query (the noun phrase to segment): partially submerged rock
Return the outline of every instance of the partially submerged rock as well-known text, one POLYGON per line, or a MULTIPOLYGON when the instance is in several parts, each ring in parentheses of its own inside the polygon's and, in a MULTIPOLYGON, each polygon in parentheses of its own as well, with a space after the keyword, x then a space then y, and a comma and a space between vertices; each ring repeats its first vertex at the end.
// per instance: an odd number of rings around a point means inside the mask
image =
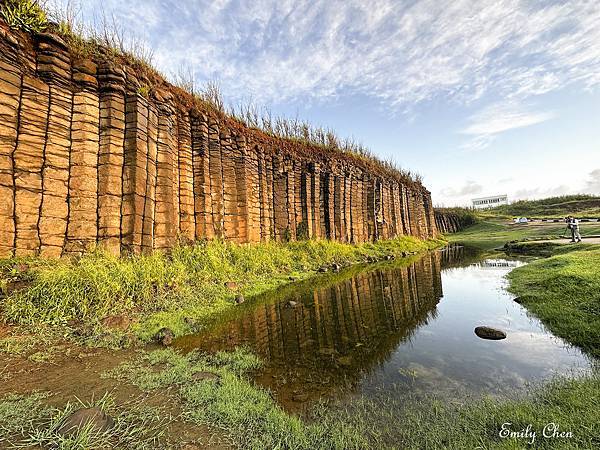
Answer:
POLYGON ((174 338, 174 334, 172 330, 166 327, 163 327, 155 334, 154 339, 157 342, 165 346, 167 346, 171 345, 174 338))
POLYGON ((96 407, 84 408, 75 411, 63 421, 63 423, 58 430, 57 434, 67 437, 73 436, 80 432, 83 429, 89 430, 95 433, 103 433, 108 431, 114 427, 114 420, 100 409, 96 407))
POLYGON ((506 338, 506 333, 503 331, 495 329, 490 327, 484 326, 476 327, 474 331, 477 336, 482 339, 495 340, 501 340, 506 338))

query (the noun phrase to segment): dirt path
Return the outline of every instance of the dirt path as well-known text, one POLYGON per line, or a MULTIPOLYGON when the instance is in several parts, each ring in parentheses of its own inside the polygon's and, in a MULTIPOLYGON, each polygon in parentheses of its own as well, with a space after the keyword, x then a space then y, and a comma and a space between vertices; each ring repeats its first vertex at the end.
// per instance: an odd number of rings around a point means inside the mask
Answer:
MULTIPOLYGON (((529 242, 540 243, 544 243, 548 242, 551 243, 570 244, 571 242, 570 236, 569 238, 554 239, 544 240, 539 240, 531 241, 529 242)), ((600 237, 588 237, 582 236, 582 243, 591 244, 600 244, 600 237)))

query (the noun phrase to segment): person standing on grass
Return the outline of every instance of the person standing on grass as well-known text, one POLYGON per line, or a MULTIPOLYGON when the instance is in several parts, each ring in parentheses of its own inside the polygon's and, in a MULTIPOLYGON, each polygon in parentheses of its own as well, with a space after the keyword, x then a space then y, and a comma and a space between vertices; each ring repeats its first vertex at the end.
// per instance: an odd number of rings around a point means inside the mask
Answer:
POLYGON ((576 242, 580 242, 582 241, 579 229, 579 220, 571 216, 570 215, 569 227, 571 231, 572 238, 571 242, 575 243, 576 242))

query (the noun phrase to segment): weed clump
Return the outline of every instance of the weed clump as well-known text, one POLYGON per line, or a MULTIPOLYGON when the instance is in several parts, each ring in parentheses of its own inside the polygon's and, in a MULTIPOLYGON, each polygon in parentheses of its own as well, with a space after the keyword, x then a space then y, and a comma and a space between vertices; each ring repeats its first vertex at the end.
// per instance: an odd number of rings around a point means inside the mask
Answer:
POLYGON ((11 28, 33 33, 37 33, 45 31, 48 26, 48 19, 44 10, 36 0, 6 0, 0 7, 0 14, 5 21, 11 28))

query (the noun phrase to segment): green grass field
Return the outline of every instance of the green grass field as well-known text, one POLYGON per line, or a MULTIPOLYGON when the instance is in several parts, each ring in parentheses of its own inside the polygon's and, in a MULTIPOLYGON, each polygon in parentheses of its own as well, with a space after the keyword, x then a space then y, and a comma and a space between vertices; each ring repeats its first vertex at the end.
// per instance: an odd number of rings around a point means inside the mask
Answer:
POLYGON ((596 196, 579 194, 581 195, 573 195, 557 197, 553 197, 537 200, 524 200, 515 202, 508 205, 503 205, 487 210, 478 212, 481 217, 503 217, 507 218, 518 217, 564 218, 569 215, 581 217, 589 217, 596 218, 600 217, 600 197, 596 196))
MULTIPOLYGON (((445 236, 450 242, 463 244, 488 250, 502 247, 506 242, 515 241, 539 239, 555 239, 565 235, 567 231, 565 223, 544 223, 536 222, 525 224, 516 224, 509 220, 494 218, 485 219, 481 218, 476 224, 457 233, 449 234, 445 236)), ((590 235, 596 235, 600 234, 600 223, 595 222, 581 223, 581 232, 584 237, 590 235)))

